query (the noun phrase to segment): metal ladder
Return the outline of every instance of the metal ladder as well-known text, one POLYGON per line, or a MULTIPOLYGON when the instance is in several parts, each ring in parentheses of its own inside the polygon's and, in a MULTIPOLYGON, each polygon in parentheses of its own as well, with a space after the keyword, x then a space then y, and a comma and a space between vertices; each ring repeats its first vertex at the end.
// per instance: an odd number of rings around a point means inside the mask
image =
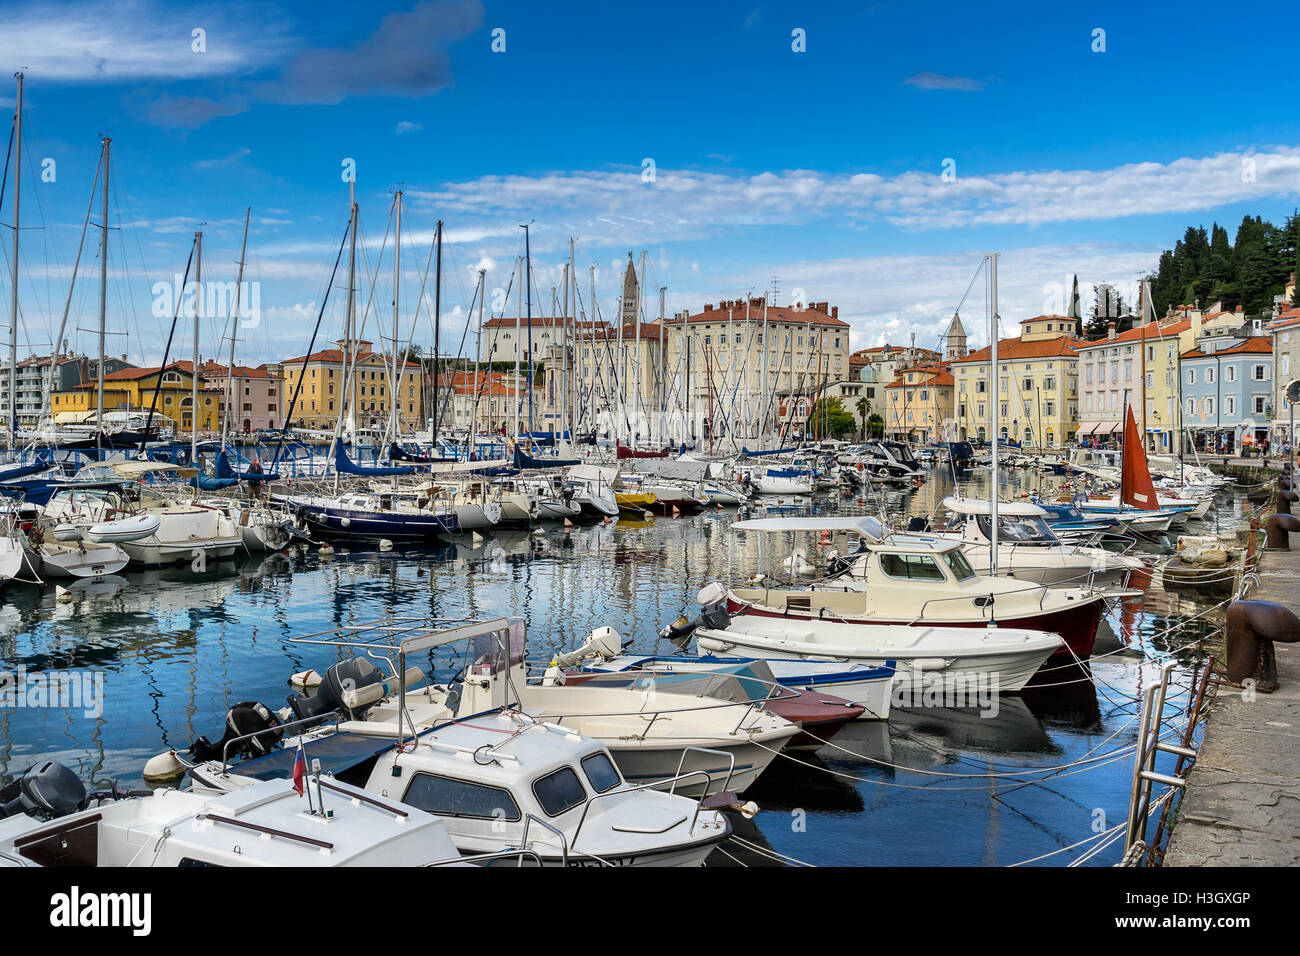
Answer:
POLYGON ((1147 848, 1145 841, 1152 794, 1152 784, 1158 783, 1182 790, 1187 782, 1181 777, 1155 772, 1154 765, 1158 753, 1167 753, 1190 759, 1196 757, 1196 749, 1160 740, 1163 716, 1170 676, 1176 665, 1175 661, 1167 661, 1161 667, 1159 681, 1144 691, 1135 751, 1124 852, 1124 865, 1136 865, 1147 848))

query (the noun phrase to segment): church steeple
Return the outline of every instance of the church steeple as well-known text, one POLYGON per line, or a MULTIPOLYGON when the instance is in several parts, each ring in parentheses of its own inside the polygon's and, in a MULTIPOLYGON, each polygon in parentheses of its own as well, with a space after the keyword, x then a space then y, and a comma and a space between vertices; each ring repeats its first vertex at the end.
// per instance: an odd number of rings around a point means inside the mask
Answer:
POLYGON ((623 280, 621 319, 623 326, 634 325, 639 319, 639 282, 635 269, 631 252, 629 252, 627 264, 623 280))
POLYGON ((945 336, 945 361, 951 361, 963 358, 968 354, 967 337, 959 315, 955 312, 945 336))

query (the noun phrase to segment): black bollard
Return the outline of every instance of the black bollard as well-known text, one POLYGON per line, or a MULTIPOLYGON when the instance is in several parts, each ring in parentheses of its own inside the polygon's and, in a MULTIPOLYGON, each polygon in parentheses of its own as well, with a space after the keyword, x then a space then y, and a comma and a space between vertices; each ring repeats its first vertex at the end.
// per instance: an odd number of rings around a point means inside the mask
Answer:
POLYGON ((1259 692, 1273 692, 1279 688, 1273 642, 1294 643, 1300 640, 1300 619, 1290 610, 1274 602, 1251 600, 1233 602, 1228 608, 1226 618, 1226 664, 1228 681, 1238 685, 1252 678, 1259 692))

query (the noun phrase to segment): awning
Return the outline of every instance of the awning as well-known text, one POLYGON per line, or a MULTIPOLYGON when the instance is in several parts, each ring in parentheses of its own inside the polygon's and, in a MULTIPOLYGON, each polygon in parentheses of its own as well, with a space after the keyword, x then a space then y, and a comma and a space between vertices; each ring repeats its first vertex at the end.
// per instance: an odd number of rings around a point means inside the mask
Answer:
POLYGON ((1090 429, 1087 423, 1085 423, 1078 426, 1076 430, 1076 436, 1080 438, 1091 436, 1097 427, 1097 423, 1093 423, 1090 429))

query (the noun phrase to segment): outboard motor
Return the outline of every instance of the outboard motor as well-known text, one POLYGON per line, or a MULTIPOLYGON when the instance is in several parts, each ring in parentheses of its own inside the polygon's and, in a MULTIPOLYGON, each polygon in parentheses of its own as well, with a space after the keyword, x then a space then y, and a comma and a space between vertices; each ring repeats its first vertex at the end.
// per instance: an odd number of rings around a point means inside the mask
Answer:
POLYGON ((214 744, 204 736, 199 737, 190 745, 189 752, 197 760, 206 761, 240 757, 250 758, 262 756, 273 750, 283 736, 279 718, 262 703, 250 701, 233 705, 226 714, 224 735, 214 744), (247 738, 231 744, 227 752, 226 745, 240 737, 247 738))
POLYGON ((0 819, 20 814, 27 814, 43 820, 55 819, 78 811, 86 802, 87 795, 84 785, 74 772, 65 766, 51 760, 29 767, 22 776, 0 790, 0 819))
POLYGON ((684 615, 662 629, 659 637, 672 641, 679 649, 684 649, 693 633, 701 627, 709 629, 724 629, 729 626, 731 620, 726 608, 726 589, 719 583, 713 582, 701 590, 697 596, 697 601, 702 607, 701 613, 691 621, 684 615))
MULTIPOLYGON (((325 716, 336 711, 344 711, 351 720, 360 717, 378 699, 351 709, 345 702, 344 693, 384 682, 384 675, 366 657, 354 657, 329 666, 315 695, 310 697, 294 694, 286 698, 297 720, 316 718, 323 720, 325 716)), ((299 731, 310 725, 299 725, 299 731)))
POLYGON ((931 528, 929 520, 923 516, 914 516, 910 518, 907 530, 910 532, 930 532, 931 528))

